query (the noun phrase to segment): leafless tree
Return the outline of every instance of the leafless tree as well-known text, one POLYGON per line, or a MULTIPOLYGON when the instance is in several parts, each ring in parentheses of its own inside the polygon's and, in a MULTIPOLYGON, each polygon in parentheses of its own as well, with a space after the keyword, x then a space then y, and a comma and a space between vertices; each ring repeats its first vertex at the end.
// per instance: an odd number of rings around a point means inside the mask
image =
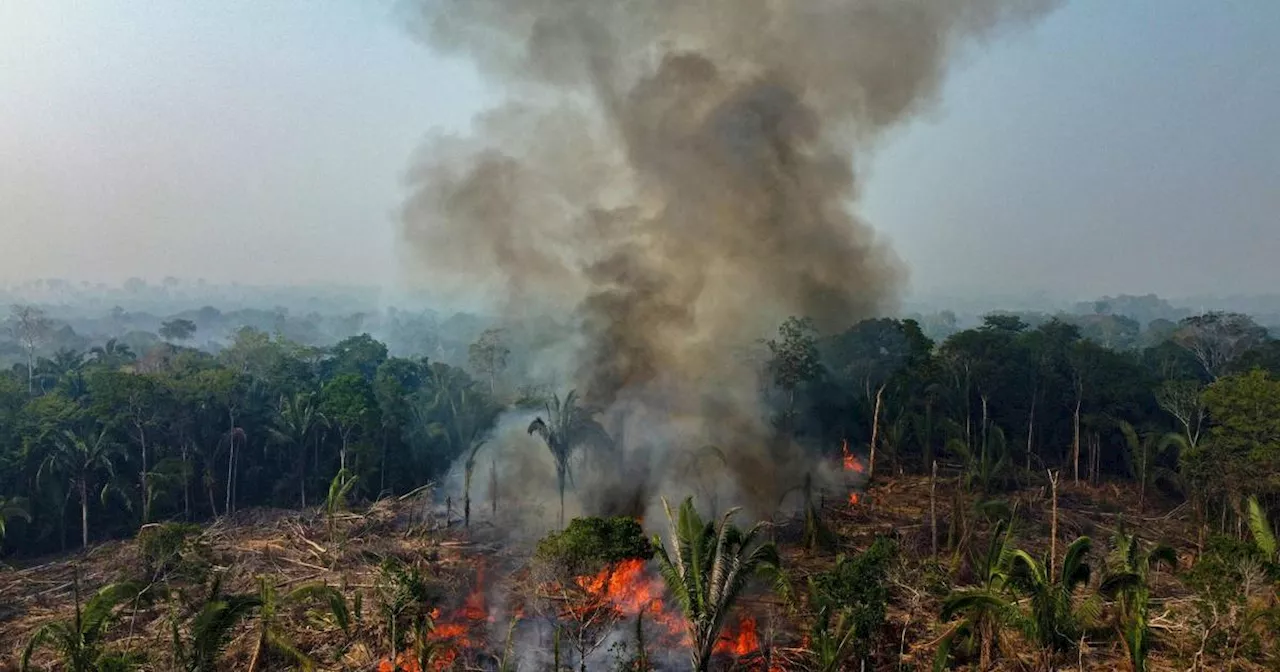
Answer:
POLYGON ((1189 380, 1171 380, 1164 383, 1156 390, 1156 396, 1159 406, 1182 425, 1189 446, 1193 448, 1197 445, 1208 413, 1201 394, 1202 390, 1198 382, 1189 380))
POLYGON ((16 305, 12 307, 13 335, 26 352, 28 373, 28 394, 33 394, 35 352, 36 348, 46 340, 51 329, 51 323, 43 310, 32 305, 16 305))
POLYGON ((1203 315, 1190 317, 1181 321, 1179 330, 1174 334, 1174 341, 1193 355, 1209 377, 1216 380, 1225 374, 1232 363, 1247 351, 1265 341, 1267 335, 1265 329, 1257 324, 1251 317, 1240 313, 1210 312, 1203 315))

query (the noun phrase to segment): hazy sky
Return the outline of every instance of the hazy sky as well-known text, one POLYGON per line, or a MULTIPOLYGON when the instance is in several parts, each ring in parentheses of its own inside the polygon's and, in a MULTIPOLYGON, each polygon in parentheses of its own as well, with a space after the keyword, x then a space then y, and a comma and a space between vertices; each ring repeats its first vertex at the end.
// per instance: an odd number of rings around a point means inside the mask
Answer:
MULTIPOLYGON (((186 0, 182 2, 1 0, 0 16, 0 283, 45 276, 97 281, 174 276, 260 283, 385 283, 395 279, 395 213, 404 194, 401 180, 412 152, 432 129, 464 130, 471 114, 496 98, 464 63, 441 60, 407 37, 388 0, 186 0)), ((908 264, 915 291, 960 293, 1048 291, 1069 297, 1153 291, 1169 295, 1280 292, 1280 2, 1269 0, 1079 0, 1067 3, 1033 29, 1005 36, 959 62, 941 100, 926 116, 895 133, 876 155, 857 159, 868 176, 862 210, 908 264)))

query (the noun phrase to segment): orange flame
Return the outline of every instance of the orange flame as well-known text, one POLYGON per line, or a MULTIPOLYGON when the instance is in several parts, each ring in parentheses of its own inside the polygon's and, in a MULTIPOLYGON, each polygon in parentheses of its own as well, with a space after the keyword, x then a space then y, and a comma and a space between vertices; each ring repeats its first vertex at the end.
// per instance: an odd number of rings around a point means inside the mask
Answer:
MULTIPOLYGON (((436 623, 428 637, 431 642, 439 645, 435 657, 430 666, 432 672, 441 672, 452 667, 459 656, 460 651, 471 649, 474 645, 469 636, 478 624, 494 621, 489 612, 484 593, 484 568, 482 564, 477 570, 474 584, 456 618, 441 619, 442 613, 439 608, 433 609, 428 616, 436 623)), ((394 663, 389 659, 380 660, 377 672, 423 672, 413 652, 409 651, 397 655, 394 663)))
POLYGON ((855 493, 850 493, 848 501, 850 505, 857 505, 860 501, 861 497, 860 497, 859 493, 853 492, 855 493))
POLYGON ((578 618, 589 618, 603 610, 609 610, 618 618, 633 618, 640 615, 650 623, 658 625, 671 646, 686 646, 692 643, 680 617, 668 611, 661 597, 665 588, 660 580, 647 574, 645 570, 645 561, 638 559, 630 559, 608 566, 595 575, 576 577, 575 582, 585 595, 568 608, 568 614, 578 618))
POLYGON ((759 651, 760 645, 755 618, 745 617, 740 619, 736 631, 732 629, 721 635, 715 645, 713 652, 719 654, 728 654, 737 657, 749 656, 759 651))
POLYGON ((848 439, 843 439, 842 446, 843 470, 861 474, 865 472, 865 468, 857 456, 852 453, 849 448, 848 439))

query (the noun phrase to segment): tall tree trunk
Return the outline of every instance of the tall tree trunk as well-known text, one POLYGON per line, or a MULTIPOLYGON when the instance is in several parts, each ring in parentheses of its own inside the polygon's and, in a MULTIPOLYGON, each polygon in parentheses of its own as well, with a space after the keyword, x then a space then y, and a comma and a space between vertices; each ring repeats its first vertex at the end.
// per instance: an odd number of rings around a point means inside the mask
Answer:
POLYGON ((150 507, 151 503, 148 468, 148 455, 145 430, 141 423, 135 423, 138 432, 140 447, 142 468, 140 481, 141 485, 143 502, 142 505, 142 524, 146 524, 150 522, 150 507))
POLYGON ((496 458, 491 461, 490 493, 491 503, 491 515, 496 520, 496 516, 498 501, 498 479, 496 467, 496 458))
POLYGON ((560 530, 564 528, 564 506, 565 482, 565 473, 564 469, 558 467, 557 471, 559 495, 559 505, 560 503, 558 522, 560 530))
POLYGON ((932 462, 932 470, 930 482, 930 517, 931 539, 931 549, 932 557, 936 559, 938 542, 937 533, 936 498, 936 485, 938 469, 937 461, 932 462))
POLYGON ((28 389, 28 396, 34 396, 34 387, 33 383, 34 375, 34 347, 27 347, 28 389))
POLYGON ((1037 400, 1034 394, 1030 410, 1028 422, 1025 462, 1025 468, 1028 474, 1030 474, 1031 466, 1031 457, 1033 450, 1033 445, 1035 421, 1035 416, 1037 400))
POLYGON ((306 448, 304 439, 303 445, 300 446, 299 477, 301 504, 301 508, 307 509, 307 499, 306 478, 307 474, 306 467, 306 448))
POLYGON ((232 514, 232 476, 234 467, 235 449, 235 443, 234 432, 229 436, 229 444, 227 468, 227 474, 225 488, 225 494, 224 513, 228 515, 232 514))
POLYGON ((1073 460, 1074 468, 1073 477, 1076 484, 1079 484, 1079 468, 1080 456, 1081 424, 1080 416, 1082 400, 1082 393, 1078 392, 1073 417, 1073 460))
POLYGON ((933 402, 931 398, 926 401, 925 416, 925 425, 923 446, 924 458, 924 464, 928 465, 934 462, 932 441, 933 435, 933 402))
POLYGON ((348 432, 344 431, 341 434, 340 461, 340 465, 341 483, 345 485, 347 477, 346 471, 347 465, 348 436, 348 432))
POLYGON ((228 410, 229 426, 229 430, 228 434, 229 442, 229 447, 228 466, 226 488, 226 501, 224 507, 224 513, 231 516, 234 512, 234 479, 236 456, 235 415, 234 411, 228 410))
POLYGON ((81 507, 82 546, 82 548, 87 548, 88 542, 89 529, 88 522, 87 477, 79 479, 78 485, 81 507))
POLYGON ((1058 498, 1058 472, 1051 469, 1048 473, 1051 489, 1051 532, 1049 562, 1049 573, 1050 581, 1055 576, 1057 532, 1058 520, 1057 506, 1058 498))
POLYGON ((212 477, 212 470, 210 467, 213 465, 207 465, 206 470, 210 476, 205 481, 205 487, 209 501, 211 513, 212 517, 217 518, 219 515, 216 505, 216 500, 214 490, 214 485, 212 477))
POLYGON ((470 488, 473 472, 473 466, 465 467, 464 482, 464 529, 469 530, 469 525, 471 505, 470 488))
POLYGON ((189 522, 191 518, 190 501, 190 481, 192 473, 189 458, 189 442, 183 439, 181 445, 181 457, 183 464, 183 502, 184 520, 189 522))
POLYGON ((882 395, 885 388, 883 383, 877 390, 875 397, 873 412, 873 423, 869 454, 868 475, 869 480, 874 478, 876 461, 876 457, 879 429, 879 420, 881 412, 882 400, 882 395))
POLYGON ((380 463, 380 473, 379 496, 386 490, 386 460, 388 444, 386 427, 384 425, 382 433, 382 441, 380 463))

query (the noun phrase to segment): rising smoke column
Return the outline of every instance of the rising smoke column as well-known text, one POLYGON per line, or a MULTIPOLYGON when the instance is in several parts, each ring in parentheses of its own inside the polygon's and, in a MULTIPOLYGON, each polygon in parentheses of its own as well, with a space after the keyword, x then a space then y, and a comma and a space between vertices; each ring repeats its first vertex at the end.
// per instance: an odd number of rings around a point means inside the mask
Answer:
MULTIPOLYGON (((949 63, 963 45, 1043 12, 1048 0, 418 0, 411 22, 420 39, 442 53, 466 56, 508 97, 503 105, 478 117, 468 138, 438 138, 423 149, 410 177, 414 192, 403 212, 403 233, 413 267, 427 273, 435 288, 482 294, 509 314, 549 311, 574 316, 580 338, 570 374, 586 400, 626 422, 665 427, 653 440, 676 441, 687 434, 739 445, 767 435, 752 381, 757 371, 727 354, 731 346, 769 335, 787 315, 809 316, 826 332, 845 328, 890 306, 905 274, 900 262, 853 212, 860 192, 854 161, 889 130, 933 101, 949 63)), ((749 475, 777 468, 778 455, 737 450, 733 468, 759 496, 775 495, 749 475)))

